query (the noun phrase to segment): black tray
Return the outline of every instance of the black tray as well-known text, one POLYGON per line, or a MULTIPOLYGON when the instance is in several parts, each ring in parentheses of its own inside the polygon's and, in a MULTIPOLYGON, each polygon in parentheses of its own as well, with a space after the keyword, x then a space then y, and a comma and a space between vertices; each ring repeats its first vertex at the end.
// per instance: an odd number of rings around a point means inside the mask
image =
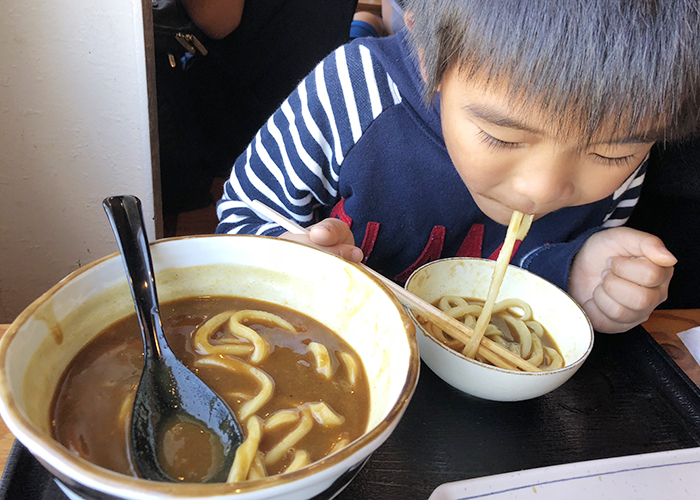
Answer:
MULTIPOLYGON (((616 335, 597 334, 595 346, 589 358, 571 380, 551 393, 533 400, 514 403, 491 402, 468 396, 449 386, 423 365, 417 390, 402 420, 390 438, 373 454, 354 480, 336 496, 337 500, 383 499, 392 500, 427 499, 435 488, 443 483, 526 469, 590 460, 700 446, 700 390, 640 326, 629 332, 616 335)), ((0 485, 0 500, 65 500, 50 474, 17 442, 12 451, 0 485)), ((322 498, 332 498, 343 485, 339 483, 335 489, 324 494, 322 498)))

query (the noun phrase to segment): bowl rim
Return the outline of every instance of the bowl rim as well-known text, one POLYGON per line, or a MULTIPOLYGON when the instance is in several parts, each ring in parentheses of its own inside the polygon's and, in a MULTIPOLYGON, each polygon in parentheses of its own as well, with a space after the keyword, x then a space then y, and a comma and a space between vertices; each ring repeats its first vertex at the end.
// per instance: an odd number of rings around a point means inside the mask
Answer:
MULTIPOLYGON (((587 315, 581 306, 567 292, 540 276, 528 270, 509 263, 508 268, 513 268, 525 273, 553 288, 558 292, 562 294, 580 311, 588 326, 589 338, 588 344, 583 354, 573 362, 555 370, 533 372, 509 370, 484 363, 467 357, 461 353, 452 349, 433 337, 421 326, 412 310, 408 308, 408 313, 415 322, 421 333, 416 334, 425 337, 459 359, 468 362, 477 367, 482 368, 517 377, 540 377, 564 373, 573 369, 577 369, 587 358, 590 354, 594 345, 595 333, 587 315)), ((494 267, 496 261, 490 259, 470 257, 450 257, 429 262, 416 269, 406 281, 405 286, 407 290, 411 279, 415 277, 420 270, 449 261, 480 261, 484 263, 491 263, 494 267)))
POLYGON ((293 241, 273 237, 253 235, 207 234, 158 239, 150 243, 151 247, 169 244, 179 240, 214 238, 263 238, 284 245, 299 245, 310 251, 324 253, 353 267, 374 283, 393 303, 403 321, 409 352, 409 366, 399 398, 394 402, 385 418, 361 436, 342 449, 307 466, 296 471, 238 483, 164 483, 129 476, 97 466, 74 454, 53 439, 48 439, 21 411, 9 388, 6 373, 6 361, 10 345, 20 329, 38 308, 76 277, 111 259, 120 258, 120 252, 112 253, 83 266, 67 275, 33 302, 18 315, 0 340, 0 415, 12 433, 32 454, 72 480, 99 491, 106 492, 118 490, 125 495, 138 495, 132 498, 139 498, 145 494, 157 494, 167 498, 188 497, 205 498, 226 495, 251 493, 266 489, 276 488, 314 476, 332 477, 331 469, 346 461, 396 426, 414 393, 419 378, 420 362, 416 336, 411 331, 412 321, 401 303, 385 284, 358 265, 328 252, 293 241))

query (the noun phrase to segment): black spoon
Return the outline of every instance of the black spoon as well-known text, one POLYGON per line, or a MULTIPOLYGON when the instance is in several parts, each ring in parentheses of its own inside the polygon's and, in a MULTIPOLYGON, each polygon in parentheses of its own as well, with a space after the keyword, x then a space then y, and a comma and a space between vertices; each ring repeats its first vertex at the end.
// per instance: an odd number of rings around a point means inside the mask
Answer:
POLYGON ((175 425, 184 423, 198 427, 200 432, 209 433, 210 439, 218 439, 221 444, 222 457, 214 457, 214 464, 220 458, 220 467, 211 467, 201 482, 225 482, 232 464, 236 450, 242 441, 242 431, 239 423, 228 405, 178 359, 169 346, 164 335, 159 309, 152 261, 139 198, 130 195, 109 197, 102 202, 117 239, 128 278, 144 343, 144 360, 143 371, 136 394, 132 412, 130 438, 133 460, 140 474, 147 479, 162 481, 183 481, 182 476, 174 477, 165 470, 161 453, 164 437, 175 425))

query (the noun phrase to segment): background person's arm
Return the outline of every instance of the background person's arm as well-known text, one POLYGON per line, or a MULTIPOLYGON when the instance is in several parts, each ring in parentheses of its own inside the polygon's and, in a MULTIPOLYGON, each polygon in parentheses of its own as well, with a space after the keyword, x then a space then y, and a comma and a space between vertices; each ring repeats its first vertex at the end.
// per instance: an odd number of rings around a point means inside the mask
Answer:
POLYGON ((241 21, 244 5, 244 0, 182 0, 193 22, 207 35, 215 39, 222 39, 234 31, 239 25, 241 21))

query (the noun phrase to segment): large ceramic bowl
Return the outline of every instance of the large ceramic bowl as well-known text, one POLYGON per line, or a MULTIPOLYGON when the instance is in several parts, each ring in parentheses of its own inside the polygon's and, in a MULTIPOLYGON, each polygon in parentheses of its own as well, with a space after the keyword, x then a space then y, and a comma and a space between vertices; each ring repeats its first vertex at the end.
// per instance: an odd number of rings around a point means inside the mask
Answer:
POLYGON ((116 254, 106 257, 71 274, 28 307, 12 324, 0 343, 0 413, 10 430, 48 470, 58 478, 60 486, 73 498, 161 499, 165 498, 235 500, 270 499, 308 499, 343 483, 387 439, 399 421, 413 393, 418 378, 419 360, 412 322, 399 302, 384 286, 357 266, 332 255, 297 243, 266 237, 214 235, 157 241, 151 246, 161 302, 183 297, 210 295, 249 297, 276 303, 301 312, 326 325, 348 342, 362 358, 370 384, 371 404, 369 424, 365 434, 343 449, 301 470, 268 478, 235 484, 179 484, 152 482, 115 473, 89 463, 73 454, 53 439, 50 432, 49 413, 53 393, 63 371, 73 356, 104 327, 132 313, 134 308, 120 255, 116 254))
MULTIPOLYGON (((484 364, 468 358, 437 340, 420 327, 417 336, 421 358, 430 369, 446 382, 465 393, 485 399, 500 401, 516 401, 534 398, 545 394, 559 387, 577 371, 590 353, 593 345, 593 330, 587 317, 579 305, 567 294, 556 286, 534 274, 515 266, 509 266, 496 301, 508 298, 520 298, 531 305, 534 318, 544 326, 558 346, 565 360, 565 366, 558 370, 534 372, 512 371, 484 364)), ((406 289, 430 303, 446 295, 485 299, 488 293, 495 262, 491 260, 468 258, 453 258, 435 261, 425 265, 415 271, 406 283, 406 289)))

